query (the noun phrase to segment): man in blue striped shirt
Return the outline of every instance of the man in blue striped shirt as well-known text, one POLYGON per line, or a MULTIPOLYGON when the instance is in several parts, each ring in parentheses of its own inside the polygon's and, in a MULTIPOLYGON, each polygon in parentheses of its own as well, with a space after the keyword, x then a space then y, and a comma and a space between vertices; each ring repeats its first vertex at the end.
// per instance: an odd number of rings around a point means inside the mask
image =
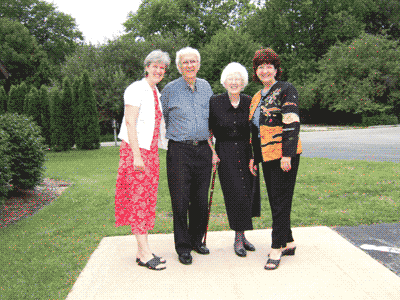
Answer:
POLYGON ((169 139, 167 155, 167 173, 173 213, 175 248, 179 256, 179 261, 184 264, 192 264, 192 257, 190 253, 193 249, 200 254, 209 254, 209 250, 202 242, 207 225, 207 204, 209 187, 211 176, 213 154, 208 141, 209 135, 208 127, 209 107, 209 99, 213 94, 210 84, 204 79, 196 78, 200 65, 200 53, 195 49, 188 47, 177 52, 176 59, 176 65, 182 77, 173 81, 166 85, 161 94, 161 99, 166 128, 166 138, 169 139))

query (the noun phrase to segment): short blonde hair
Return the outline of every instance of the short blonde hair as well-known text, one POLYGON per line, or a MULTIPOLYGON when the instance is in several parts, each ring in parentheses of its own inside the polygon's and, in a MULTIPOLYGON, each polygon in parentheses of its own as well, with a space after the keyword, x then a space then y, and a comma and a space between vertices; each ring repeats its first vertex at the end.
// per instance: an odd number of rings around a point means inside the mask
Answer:
POLYGON ((176 53, 176 65, 179 72, 180 74, 181 72, 179 67, 180 61, 181 56, 189 54, 195 54, 198 58, 199 64, 201 59, 200 56, 200 54, 198 50, 190 47, 186 47, 181 49, 176 53))
POLYGON ((248 82, 248 73, 245 67, 239 63, 235 62, 231 62, 225 67, 221 75, 220 83, 225 87, 224 85, 226 80, 228 76, 232 74, 239 73, 243 80, 244 84, 244 88, 247 86, 248 82))

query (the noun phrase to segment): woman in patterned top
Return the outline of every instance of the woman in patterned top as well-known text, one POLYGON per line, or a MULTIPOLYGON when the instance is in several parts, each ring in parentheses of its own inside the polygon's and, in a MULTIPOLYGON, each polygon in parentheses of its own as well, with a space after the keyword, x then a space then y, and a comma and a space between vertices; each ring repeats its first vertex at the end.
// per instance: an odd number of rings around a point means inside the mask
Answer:
POLYGON ((291 207, 297 172, 302 151, 301 144, 299 137, 300 127, 298 92, 291 83, 279 81, 281 75, 280 60, 277 54, 271 48, 257 50, 253 59, 254 81, 262 83, 265 87, 253 96, 251 104, 249 119, 252 123, 252 141, 254 156, 249 166, 253 173, 261 161, 272 214, 272 247, 265 269, 272 270, 278 267, 282 256, 295 254, 295 245, 290 226, 290 219, 291 207))
POLYGON ((156 85, 163 79, 166 69, 171 62, 168 54, 159 50, 155 50, 150 53, 144 61, 146 77, 131 84, 125 91, 124 96, 125 110, 119 137, 122 141, 120 149, 120 160, 116 185, 115 210, 116 226, 130 225, 132 232, 136 237, 138 245, 138 250, 135 261, 140 265, 153 270, 161 270, 166 268, 166 261, 152 254, 148 242, 147 232, 154 228, 155 212, 157 197, 159 174, 159 165, 158 148, 159 132, 162 115, 160 99, 160 94, 156 85))

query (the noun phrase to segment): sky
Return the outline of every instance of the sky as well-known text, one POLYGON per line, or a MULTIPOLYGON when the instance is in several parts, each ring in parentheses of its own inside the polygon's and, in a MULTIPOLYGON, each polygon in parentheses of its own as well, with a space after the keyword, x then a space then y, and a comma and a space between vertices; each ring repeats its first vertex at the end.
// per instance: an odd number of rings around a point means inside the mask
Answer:
POLYGON ((112 39, 116 36, 120 35, 124 33, 124 28, 122 24, 126 21, 129 11, 135 12, 138 8, 142 0, 111 0, 106 1, 84 0, 44 0, 49 3, 52 3, 56 6, 58 11, 71 15, 75 20, 79 30, 82 32, 85 38, 85 42, 94 44, 103 43, 108 39, 112 39))

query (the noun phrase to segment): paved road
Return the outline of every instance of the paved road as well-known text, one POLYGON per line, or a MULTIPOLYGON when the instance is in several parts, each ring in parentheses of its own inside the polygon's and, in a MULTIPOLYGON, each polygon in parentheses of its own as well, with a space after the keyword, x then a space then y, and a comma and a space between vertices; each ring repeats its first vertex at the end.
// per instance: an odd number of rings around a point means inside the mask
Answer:
POLYGON ((370 225, 364 225, 353 227, 343 226, 332 228, 349 241, 356 246, 362 249, 373 258, 380 262, 400 277, 400 222, 393 224, 386 224, 386 223, 370 225))
POLYGON ((300 134, 303 147, 303 152, 302 156, 307 157, 316 157, 336 159, 382 161, 400 162, 400 127, 379 127, 375 128, 348 130, 322 131, 312 132, 302 132, 300 134))

